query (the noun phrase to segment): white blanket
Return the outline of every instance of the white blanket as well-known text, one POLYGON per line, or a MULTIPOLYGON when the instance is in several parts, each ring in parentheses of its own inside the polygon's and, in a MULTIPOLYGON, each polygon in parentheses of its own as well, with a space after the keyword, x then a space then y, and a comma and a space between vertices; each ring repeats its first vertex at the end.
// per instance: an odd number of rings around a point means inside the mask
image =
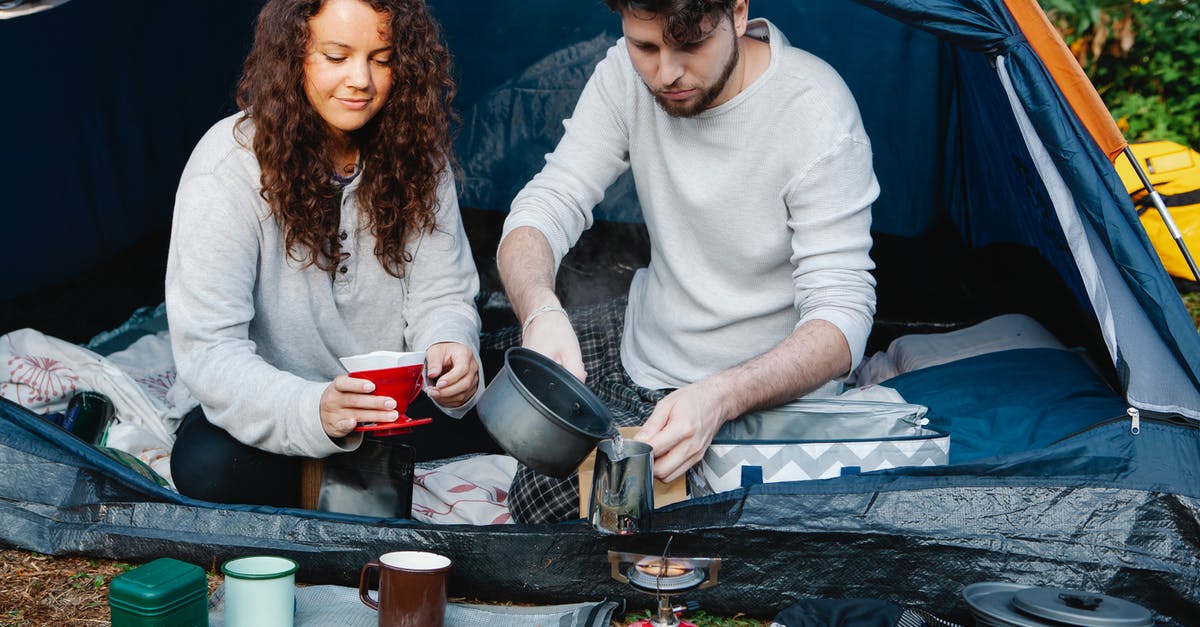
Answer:
POLYGON ((861 387, 875 384, 901 374, 979 355, 1013 349, 1044 348, 1068 349, 1032 317, 1021 314, 1004 314, 963 329, 944 333, 904 335, 894 340, 885 351, 878 352, 862 362, 851 378, 851 382, 861 387))

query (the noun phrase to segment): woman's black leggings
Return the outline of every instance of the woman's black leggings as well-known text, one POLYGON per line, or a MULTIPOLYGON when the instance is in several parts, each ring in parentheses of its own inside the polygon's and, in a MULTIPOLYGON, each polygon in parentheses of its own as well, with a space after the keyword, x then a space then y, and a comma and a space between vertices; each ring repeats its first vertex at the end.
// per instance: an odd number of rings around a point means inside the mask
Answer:
MULTIPOLYGON (((171 456, 172 477, 179 492, 190 497, 213 502, 295 507, 300 506, 301 470, 302 458, 273 454, 239 442, 223 429, 210 423, 201 408, 197 407, 183 418, 171 456)), ((433 423, 415 427, 410 434, 394 436, 396 442, 414 447, 416 462, 447 458, 470 453, 503 453, 485 431, 473 409, 459 420, 445 416, 422 392, 405 413, 413 418, 432 417, 433 423)))

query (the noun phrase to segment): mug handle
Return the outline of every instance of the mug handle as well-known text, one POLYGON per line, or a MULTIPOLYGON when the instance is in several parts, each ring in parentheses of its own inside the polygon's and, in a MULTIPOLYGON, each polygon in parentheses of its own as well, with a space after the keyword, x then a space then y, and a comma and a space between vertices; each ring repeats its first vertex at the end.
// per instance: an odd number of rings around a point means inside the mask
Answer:
POLYGON ((377 561, 371 561, 363 566, 360 572, 360 579, 359 590, 360 600, 369 607, 377 611, 379 610, 379 605, 378 601, 370 597, 367 582, 367 573, 372 569, 378 570, 381 564, 377 561))

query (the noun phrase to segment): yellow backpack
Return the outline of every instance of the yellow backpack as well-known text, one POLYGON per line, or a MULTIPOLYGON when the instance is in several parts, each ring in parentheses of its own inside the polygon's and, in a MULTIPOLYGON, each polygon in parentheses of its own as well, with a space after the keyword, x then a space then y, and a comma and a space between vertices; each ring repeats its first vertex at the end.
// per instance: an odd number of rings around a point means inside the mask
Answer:
MULTIPOLYGON (((1170 141, 1132 143, 1130 147, 1155 189, 1161 196, 1194 260, 1200 261, 1200 158, 1200 152, 1170 141)), ((1191 281, 1196 281, 1182 253, 1150 199, 1137 174, 1127 159, 1121 158, 1116 161, 1116 169, 1137 208, 1141 222, 1168 273, 1175 277, 1191 281)))

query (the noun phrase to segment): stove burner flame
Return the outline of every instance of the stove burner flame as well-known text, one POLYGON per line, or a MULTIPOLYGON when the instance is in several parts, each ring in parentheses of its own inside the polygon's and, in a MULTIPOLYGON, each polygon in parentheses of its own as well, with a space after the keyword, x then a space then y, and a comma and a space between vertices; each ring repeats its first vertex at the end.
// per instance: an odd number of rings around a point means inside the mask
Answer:
POLYGON ((609 550, 608 557, 612 567, 611 577, 620 582, 630 584, 635 590, 655 595, 662 602, 669 596, 692 590, 705 589, 716 585, 721 563, 721 558, 691 557, 670 557, 665 550, 663 555, 618 552, 609 550))
POLYGON ((635 568, 641 573, 649 576, 671 578, 686 575, 695 570, 690 560, 675 558, 663 558, 655 556, 648 556, 635 564, 635 568))
POLYGON ((636 587, 646 591, 660 593, 677 592, 693 588, 705 581, 704 571, 695 567, 691 560, 672 558, 663 559, 657 556, 648 556, 633 564, 627 574, 628 581, 636 587))

